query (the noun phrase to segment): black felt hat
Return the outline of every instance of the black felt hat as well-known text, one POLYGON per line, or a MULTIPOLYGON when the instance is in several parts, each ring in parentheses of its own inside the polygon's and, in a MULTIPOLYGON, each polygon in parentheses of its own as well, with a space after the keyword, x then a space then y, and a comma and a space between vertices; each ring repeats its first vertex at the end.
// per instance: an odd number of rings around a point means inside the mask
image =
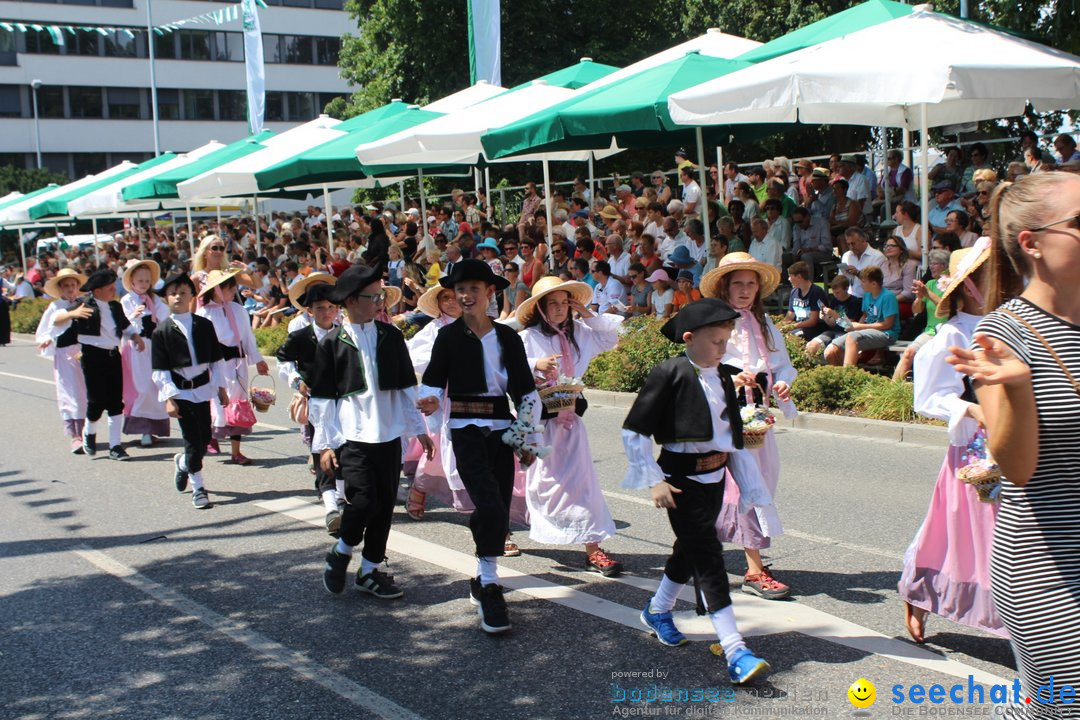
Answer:
POLYGON ((86 282, 80 288, 80 292, 88 292, 105 287, 111 284, 115 284, 118 277, 114 271, 106 269, 96 271, 90 275, 86 282))
POLYGON ((182 272, 173 274, 165 279, 160 289, 155 291, 158 296, 165 297, 169 288, 177 284, 187 285, 191 289, 193 296, 197 294, 197 290, 194 282, 188 274, 182 272))
POLYGON ((467 259, 457 262, 454 266, 450 274, 441 278, 439 283, 445 288, 452 289, 457 283, 474 280, 494 285, 498 291, 502 291, 509 286, 509 281, 495 274, 487 263, 477 259, 467 259))
POLYGON ((674 343, 683 344, 683 333, 692 332, 703 327, 722 324, 734 320, 739 317, 739 313, 726 302, 717 298, 704 298, 690 303, 683 308, 661 328, 661 333, 674 343))
POLYGON ((310 286, 298 299, 298 303, 308 309, 317 302, 325 300, 331 302, 335 302, 331 297, 336 286, 325 283, 319 283, 310 286))
POLYGON ((366 287, 381 280, 381 274, 377 268, 364 265, 353 265, 344 271, 325 298, 338 305, 343 305, 346 299, 358 293, 366 287))

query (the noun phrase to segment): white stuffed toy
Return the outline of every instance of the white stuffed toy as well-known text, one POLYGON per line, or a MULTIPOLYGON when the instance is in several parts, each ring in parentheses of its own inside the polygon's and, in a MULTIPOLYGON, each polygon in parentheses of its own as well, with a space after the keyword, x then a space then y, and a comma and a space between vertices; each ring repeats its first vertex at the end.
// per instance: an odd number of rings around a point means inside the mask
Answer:
POLYGON ((546 457, 550 452, 550 448, 540 446, 542 430, 530 421, 537 401, 536 395, 531 394, 522 399, 517 408, 517 417, 501 437, 502 442, 513 448, 516 455, 522 460, 528 454, 541 458, 546 457))

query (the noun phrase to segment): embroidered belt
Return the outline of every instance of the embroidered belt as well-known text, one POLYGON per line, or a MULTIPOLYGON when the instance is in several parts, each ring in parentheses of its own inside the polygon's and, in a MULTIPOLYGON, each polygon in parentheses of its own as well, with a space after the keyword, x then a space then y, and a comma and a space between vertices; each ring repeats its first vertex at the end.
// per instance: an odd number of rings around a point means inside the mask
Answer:
POLYGON ((681 453, 662 449, 658 459, 658 463, 662 470, 671 475, 685 476, 701 474, 716 471, 726 466, 728 459, 728 452, 713 451, 705 453, 681 453))
POLYGON ((456 419, 472 418, 479 419, 512 420, 508 398, 505 396, 450 396, 450 419, 456 419))
POLYGON ((193 390, 209 383, 210 377, 210 371, 206 370, 190 380, 184 378, 175 371, 170 371, 171 379, 174 385, 181 390, 193 390))

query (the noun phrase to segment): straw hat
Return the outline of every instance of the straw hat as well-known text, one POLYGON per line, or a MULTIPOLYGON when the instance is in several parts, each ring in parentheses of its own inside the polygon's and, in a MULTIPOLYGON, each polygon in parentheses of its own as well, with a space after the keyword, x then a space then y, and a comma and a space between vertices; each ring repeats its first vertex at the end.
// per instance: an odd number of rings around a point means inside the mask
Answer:
POLYGON ((948 318, 951 313, 951 308, 954 291, 963 286, 965 280, 985 263, 990 258, 991 244, 989 237, 981 237, 971 248, 962 248, 951 253, 949 265, 949 283, 943 294, 936 308, 935 313, 938 318, 948 318))
POLYGON ((231 268, 225 271, 217 270, 213 270, 209 272, 200 290, 200 295, 204 296, 219 286, 230 280, 235 280, 238 285, 243 285, 252 286, 253 282, 249 276, 238 268, 231 268))
POLYGON ((290 301, 294 307, 301 311, 307 310, 298 301, 310 285, 315 284, 324 283, 334 285, 337 280, 334 276, 328 273, 318 272, 314 272, 298 280, 289 288, 288 293, 290 301))
POLYGON ((606 205, 599 213, 601 217, 608 219, 618 219, 622 217, 618 210, 612 205, 606 205))
POLYGON ((60 282, 65 279, 70 278, 77 279, 79 288, 88 281, 88 277, 70 268, 63 268, 52 278, 47 281, 44 285, 44 292, 49 296, 55 298, 61 298, 61 293, 59 286, 60 282))
POLYGON ((401 301, 404 292, 398 287, 384 284, 383 291, 385 295, 384 308, 389 309, 401 301))
POLYGON ((417 302, 417 309, 424 314, 437 319, 441 314, 438 299, 441 292, 445 291, 453 293, 453 291, 440 285, 434 287, 429 289, 421 296, 417 302))
POLYGON ((757 260, 750 253, 740 252, 726 254, 720 261, 717 267, 707 273, 701 278, 699 288, 704 297, 721 297, 720 291, 722 278, 729 273, 741 270, 750 270, 757 273, 760 281, 760 297, 765 298, 772 294, 779 286, 781 277, 778 269, 771 265, 757 260))
POLYGON ((135 261, 129 261, 122 276, 122 286, 130 293, 134 293, 131 281, 131 279, 135 271, 140 268, 145 268, 149 270, 151 276, 150 285, 151 292, 160 279, 160 266, 154 260, 137 260, 135 261))
POLYGON ((570 294, 571 299, 586 307, 592 302, 593 292, 588 284, 578 281, 564 281, 556 276, 546 276, 537 281, 533 288, 532 295, 521 303, 516 311, 515 317, 522 326, 527 326, 540 299, 557 291, 564 291, 570 294))

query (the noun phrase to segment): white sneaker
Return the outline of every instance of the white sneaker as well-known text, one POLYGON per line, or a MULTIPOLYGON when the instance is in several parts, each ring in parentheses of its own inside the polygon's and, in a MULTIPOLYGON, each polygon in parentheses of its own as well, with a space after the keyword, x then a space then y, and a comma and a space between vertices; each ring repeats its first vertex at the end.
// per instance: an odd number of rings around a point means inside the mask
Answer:
POLYGON ((153 437, 149 434, 143 434, 140 441, 140 445, 143 447, 149 447, 153 445, 153 437))

